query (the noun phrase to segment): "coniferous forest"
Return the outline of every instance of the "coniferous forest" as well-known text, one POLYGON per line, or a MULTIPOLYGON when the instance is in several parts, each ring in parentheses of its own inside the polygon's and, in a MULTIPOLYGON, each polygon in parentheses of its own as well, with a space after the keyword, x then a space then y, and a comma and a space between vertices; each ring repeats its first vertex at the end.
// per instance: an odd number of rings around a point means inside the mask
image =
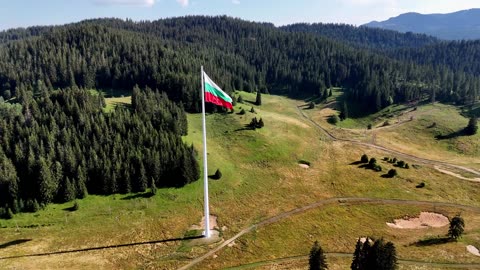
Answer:
POLYGON ((199 170, 193 147, 182 142, 181 136, 187 134, 186 112, 200 112, 200 66, 204 64, 205 69, 229 93, 235 89, 300 97, 323 96, 331 86, 342 87, 350 100, 364 106, 366 113, 374 112, 394 103, 417 101, 427 98, 460 105, 471 104, 478 100, 480 85, 478 59, 480 47, 478 42, 442 42, 427 36, 342 25, 302 24, 278 28, 268 23, 255 23, 227 17, 189 16, 185 17, 139 22, 116 19, 96 19, 60 26, 16 29, 0 32, 0 206, 2 212, 33 211, 50 202, 63 202, 93 194, 140 192, 153 185, 161 187, 180 187, 199 178, 199 170), (115 91, 132 91, 132 106, 105 113, 102 109, 105 105, 104 97, 91 89, 115 91))
POLYGON ((103 113, 104 100, 102 95, 95 95, 75 87, 51 92, 45 87, 36 97, 32 97, 32 92, 22 91, 18 93, 19 105, 0 104, 0 133, 1 137, 0 158, 0 206, 4 215, 10 208, 12 212, 25 211, 36 211, 43 205, 53 202, 64 202, 85 197, 87 193, 100 194, 143 192, 154 185, 158 187, 180 187, 199 178, 199 168, 193 147, 183 143, 181 136, 187 133, 187 122, 184 110, 167 98, 166 94, 146 89, 142 91, 136 86, 133 91, 132 109, 119 107, 112 113, 103 113))

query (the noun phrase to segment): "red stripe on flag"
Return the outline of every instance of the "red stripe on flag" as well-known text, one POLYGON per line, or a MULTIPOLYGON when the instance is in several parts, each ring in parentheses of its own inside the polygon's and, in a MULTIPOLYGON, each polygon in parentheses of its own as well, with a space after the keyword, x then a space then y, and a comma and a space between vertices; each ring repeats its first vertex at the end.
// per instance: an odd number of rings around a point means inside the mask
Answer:
POLYGON ((226 101, 216 96, 209 92, 205 92, 205 101, 208 102, 216 104, 216 105, 224 107, 229 109, 233 109, 232 103, 226 101))

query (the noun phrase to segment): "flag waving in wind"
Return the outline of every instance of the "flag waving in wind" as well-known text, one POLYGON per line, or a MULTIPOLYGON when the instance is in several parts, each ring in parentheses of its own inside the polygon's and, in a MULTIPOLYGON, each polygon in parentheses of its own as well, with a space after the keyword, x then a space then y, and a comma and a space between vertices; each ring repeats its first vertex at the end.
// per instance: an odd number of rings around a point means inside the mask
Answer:
POLYGON ((204 80, 205 101, 208 102, 216 104, 216 105, 224 107, 229 109, 233 109, 232 102, 232 98, 227 94, 214 82, 213 82, 205 72, 203 72, 204 80))

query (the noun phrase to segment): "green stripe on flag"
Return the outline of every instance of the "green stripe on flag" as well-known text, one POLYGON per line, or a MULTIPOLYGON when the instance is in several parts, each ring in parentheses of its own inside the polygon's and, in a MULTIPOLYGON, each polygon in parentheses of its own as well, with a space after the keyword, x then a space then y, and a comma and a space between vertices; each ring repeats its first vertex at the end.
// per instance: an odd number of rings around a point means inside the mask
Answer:
POLYGON ((216 96, 226 101, 231 103, 232 101, 232 100, 226 93, 221 90, 216 88, 212 85, 207 82, 205 82, 205 91, 211 93, 211 94, 216 96))

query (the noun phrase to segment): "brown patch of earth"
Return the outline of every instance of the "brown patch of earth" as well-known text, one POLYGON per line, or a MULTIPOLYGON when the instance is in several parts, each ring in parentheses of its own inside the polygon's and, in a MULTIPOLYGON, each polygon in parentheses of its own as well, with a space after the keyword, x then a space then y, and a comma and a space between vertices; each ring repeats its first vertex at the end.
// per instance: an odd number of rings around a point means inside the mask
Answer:
POLYGON ((419 217, 408 217, 401 219, 395 219, 393 223, 386 223, 388 227, 399 229, 420 229, 432 227, 436 228, 445 226, 449 224, 449 218, 441 214, 429 212, 421 212, 419 217))

